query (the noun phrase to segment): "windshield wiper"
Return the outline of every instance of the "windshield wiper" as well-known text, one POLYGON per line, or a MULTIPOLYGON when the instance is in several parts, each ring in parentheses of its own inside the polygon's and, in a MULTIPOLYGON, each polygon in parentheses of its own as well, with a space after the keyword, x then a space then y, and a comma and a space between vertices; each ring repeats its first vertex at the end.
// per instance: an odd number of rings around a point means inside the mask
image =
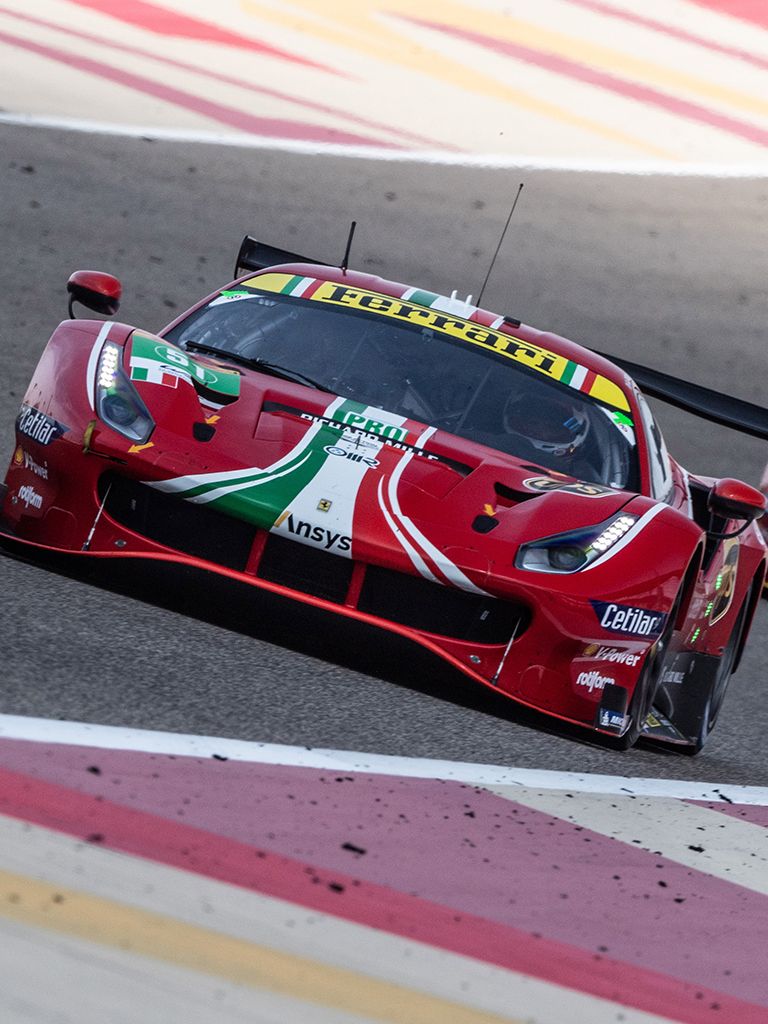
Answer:
POLYGON ((331 389, 300 372, 259 358, 251 358, 234 353, 224 349, 193 341, 188 341, 184 343, 185 348, 221 357, 250 368, 293 382, 302 383, 319 390, 330 393, 334 393, 331 389))

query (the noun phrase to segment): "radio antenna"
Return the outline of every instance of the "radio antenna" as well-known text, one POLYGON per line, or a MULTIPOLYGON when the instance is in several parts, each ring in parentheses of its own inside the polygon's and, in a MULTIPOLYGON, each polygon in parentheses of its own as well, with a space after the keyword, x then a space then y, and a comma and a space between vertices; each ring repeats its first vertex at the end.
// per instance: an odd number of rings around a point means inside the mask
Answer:
POLYGON ((481 306, 482 297, 494 266, 514 212, 524 184, 520 183, 509 213, 508 217, 497 246, 484 280, 477 301, 477 306, 481 306))
POLYGON ((346 275, 351 247, 352 242, 356 227, 356 221, 352 220, 345 250, 340 269, 346 275))

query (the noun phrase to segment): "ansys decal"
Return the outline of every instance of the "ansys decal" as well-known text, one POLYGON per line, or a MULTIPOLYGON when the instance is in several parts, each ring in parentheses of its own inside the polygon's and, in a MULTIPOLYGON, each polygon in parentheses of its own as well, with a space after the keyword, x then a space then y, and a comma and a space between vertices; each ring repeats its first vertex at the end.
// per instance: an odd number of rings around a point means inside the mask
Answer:
POLYGON ((500 354, 617 409, 629 412, 629 404, 623 391, 613 382, 581 365, 542 347, 443 310, 450 300, 430 293, 410 289, 399 299, 351 286, 298 275, 269 273, 247 280, 244 284, 263 291, 299 297, 349 309, 355 309, 438 330, 452 337, 500 354))
POLYGON ((197 504, 207 504, 225 513, 304 544, 352 558, 356 516, 359 527, 377 506, 370 510, 368 491, 361 507, 357 497, 368 474, 375 475, 384 530, 395 537, 417 572, 433 582, 449 583, 474 593, 483 593, 451 561, 424 536, 400 508, 397 489, 402 472, 435 431, 435 427, 423 428, 417 436, 409 432, 405 417, 336 397, 319 416, 306 415, 307 431, 294 448, 268 467, 199 474, 150 483, 157 489, 197 504), (393 436, 409 446, 401 448, 392 443, 393 436), (378 471, 386 457, 389 472, 378 471), (379 432, 369 429, 373 423, 379 432))

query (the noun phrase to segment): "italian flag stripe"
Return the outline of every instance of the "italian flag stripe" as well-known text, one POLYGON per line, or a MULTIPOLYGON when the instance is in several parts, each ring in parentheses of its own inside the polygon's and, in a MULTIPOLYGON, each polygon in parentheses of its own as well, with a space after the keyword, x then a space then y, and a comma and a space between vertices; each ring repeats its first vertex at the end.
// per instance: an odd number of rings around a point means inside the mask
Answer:
POLYGON ((591 390, 597 379, 597 374, 592 371, 587 371, 585 378, 580 387, 581 390, 588 394, 591 394, 591 390))
POLYGON ((568 361, 564 371, 560 379, 563 383, 570 385, 575 372, 578 368, 577 364, 571 361, 568 361))
POLYGON ((419 305, 430 307, 440 297, 436 294, 420 290, 414 290, 408 297, 409 300, 419 305))
MULTIPOLYGON (((308 282, 307 287, 302 290, 300 294, 305 298, 310 298, 324 282, 318 279, 310 279, 304 279, 308 282)), ((293 294, 299 294, 297 291, 293 294)))
POLYGON ((302 276, 294 275, 289 278, 280 290, 280 294, 295 294, 295 289, 307 279, 302 276))

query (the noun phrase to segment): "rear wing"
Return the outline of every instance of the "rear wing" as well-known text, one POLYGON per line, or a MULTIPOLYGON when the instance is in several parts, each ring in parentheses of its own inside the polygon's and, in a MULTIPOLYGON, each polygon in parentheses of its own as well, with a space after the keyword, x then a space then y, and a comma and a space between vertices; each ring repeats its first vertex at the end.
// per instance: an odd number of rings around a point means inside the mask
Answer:
POLYGON ((692 383, 619 357, 597 352, 627 372, 645 394, 653 397, 705 419, 758 438, 768 440, 768 409, 721 393, 703 386, 692 383))
POLYGON ((310 258, 260 242, 247 234, 243 239, 236 260, 234 275, 236 279, 246 273, 258 271, 274 265, 296 263, 306 263, 327 266, 321 261, 310 258))

